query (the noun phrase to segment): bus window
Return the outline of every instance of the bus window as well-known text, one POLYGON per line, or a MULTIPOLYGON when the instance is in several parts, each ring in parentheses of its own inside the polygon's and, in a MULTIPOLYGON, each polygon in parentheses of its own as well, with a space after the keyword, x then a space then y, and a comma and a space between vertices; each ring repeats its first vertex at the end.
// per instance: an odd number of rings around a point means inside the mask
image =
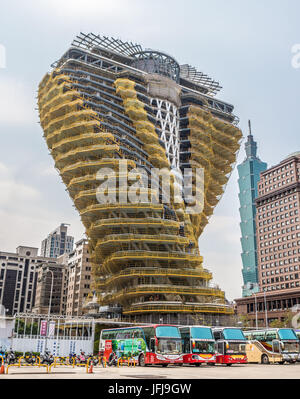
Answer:
POLYGON ((235 328, 237 329, 229 328, 224 328, 223 333, 225 339, 228 340, 245 340, 245 337, 242 331, 242 330, 235 328))
POLYGON ((136 338, 144 338, 142 331, 143 330, 138 329, 136 330, 134 330, 133 333, 133 337, 136 338))
POLYGON ((159 338, 158 341, 157 353, 162 354, 179 354, 182 352, 181 341, 182 340, 177 340, 165 338, 159 338))
POLYGON ((219 340, 222 339, 222 333, 219 331, 214 331, 213 333, 215 340, 219 340))
POLYGON ((252 339, 252 335, 251 332, 244 332, 244 336, 245 336, 247 340, 251 340, 252 339))
POLYGON ((224 355, 225 353, 225 343, 223 342, 218 342, 217 345, 217 352, 224 355))
POLYGON ((198 353, 209 354, 213 354, 215 350, 215 343, 213 342, 198 341, 192 340, 192 353, 198 353))
POLYGON ((267 331, 266 334, 266 339, 267 341, 271 341, 277 338, 277 336, 276 331, 267 331))
POLYGON ((263 341, 264 341, 265 337, 265 332, 261 331, 257 332, 253 332, 252 336, 254 340, 263 341))
POLYGON ((180 333, 178 328, 173 326, 160 326, 156 327, 156 334, 159 339, 159 337, 180 338, 180 333))
POLYGON ((155 348, 156 350, 155 345, 155 338, 151 338, 150 341, 150 352, 154 353, 156 352, 155 348))
POLYGON ((155 337, 155 329, 152 327, 143 327, 143 329, 145 336, 146 344, 149 349, 150 347, 150 339, 153 337, 155 337))
POLYGON ((278 332, 279 338, 283 340, 296 340, 297 338, 296 334, 295 333, 292 329, 279 329, 278 332))
POLYGON ((276 353, 280 353, 280 342, 276 340, 274 340, 273 343, 273 352, 276 353))

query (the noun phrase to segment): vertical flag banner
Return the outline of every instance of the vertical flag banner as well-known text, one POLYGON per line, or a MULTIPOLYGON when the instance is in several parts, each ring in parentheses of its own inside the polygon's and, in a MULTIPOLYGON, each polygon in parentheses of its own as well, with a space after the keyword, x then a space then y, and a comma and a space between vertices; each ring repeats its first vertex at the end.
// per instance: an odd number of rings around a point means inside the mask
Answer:
POLYGON ((50 321, 49 324, 48 332, 48 336, 54 336, 55 332, 55 321, 50 321))
POLYGON ((47 334, 47 324, 48 324, 46 320, 42 320, 44 321, 41 321, 40 328, 40 335, 42 336, 46 336, 47 334))

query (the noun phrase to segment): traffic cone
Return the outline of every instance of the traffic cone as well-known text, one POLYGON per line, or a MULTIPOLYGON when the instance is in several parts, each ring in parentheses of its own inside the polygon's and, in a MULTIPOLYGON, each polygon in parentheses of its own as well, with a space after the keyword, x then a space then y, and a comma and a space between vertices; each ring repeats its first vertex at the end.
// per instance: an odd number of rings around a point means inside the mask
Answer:
POLYGON ((0 368, 0 374, 5 374, 5 370, 3 362, 0 368))
POLYGON ((93 364, 92 362, 88 371, 88 373, 93 373, 93 364))

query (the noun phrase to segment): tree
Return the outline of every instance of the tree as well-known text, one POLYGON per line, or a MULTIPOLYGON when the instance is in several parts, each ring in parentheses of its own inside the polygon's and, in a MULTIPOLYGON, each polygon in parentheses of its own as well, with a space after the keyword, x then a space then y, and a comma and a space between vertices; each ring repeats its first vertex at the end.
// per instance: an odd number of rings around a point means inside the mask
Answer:
POLYGON ((274 319, 276 320, 272 320, 269 324, 269 327, 274 328, 280 328, 284 327, 284 322, 279 319, 274 319))
POLYGON ((273 328, 283 328, 292 327, 292 320, 294 316, 294 314, 291 310, 287 310, 284 312, 284 316, 283 320, 279 319, 279 318, 274 320, 271 322, 270 322, 269 326, 273 328))
POLYGON ((249 315, 241 315, 239 316, 239 320, 242 324, 242 327, 251 327, 251 319, 247 316, 249 315))

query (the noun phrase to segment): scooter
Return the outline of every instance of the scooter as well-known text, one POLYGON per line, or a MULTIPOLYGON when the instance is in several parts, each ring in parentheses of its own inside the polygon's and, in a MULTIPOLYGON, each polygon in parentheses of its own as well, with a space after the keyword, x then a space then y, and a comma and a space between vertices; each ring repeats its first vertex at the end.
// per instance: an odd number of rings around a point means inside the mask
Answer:
POLYGON ((46 350, 44 355, 41 355, 41 364, 45 364, 50 365, 53 363, 54 363, 54 358, 52 354, 51 355, 50 351, 46 350))
POLYGON ((2 358, 4 363, 6 356, 6 355, 5 351, 2 346, 1 348, 0 346, 0 367, 2 363, 2 358))
POLYGON ((14 351, 10 348, 11 349, 7 352, 6 357, 6 362, 8 365, 15 364, 16 362, 16 355, 14 351))
POLYGON ((30 354, 24 357, 24 358, 26 362, 27 363, 33 365, 35 363, 36 363, 37 358, 36 357, 33 353, 32 351, 28 353, 30 354))
POLYGON ((75 352, 71 352, 69 355, 68 361, 70 365, 73 365, 74 359, 75 357, 75 363, 77 359, 76 353, 75 352))
POLYGON ((118 361, 118 357, 117 357, 116 353, 112 352, 109 356, 108 362, 108 366, 117 366, 118 361))
POLYGON ((80 355, 77 356, 76 361, 77 364, 86 364, 87 362, 88 357, 86 356, 84 351, 82 351, 81 350, 80 355))
POLYGON ((89 354, 87 358, 89 361, 89 365, 93 364, 93 366, 97 366, 99 363, 99 358, 95 356, 94 356, 91 354, 89 354))

